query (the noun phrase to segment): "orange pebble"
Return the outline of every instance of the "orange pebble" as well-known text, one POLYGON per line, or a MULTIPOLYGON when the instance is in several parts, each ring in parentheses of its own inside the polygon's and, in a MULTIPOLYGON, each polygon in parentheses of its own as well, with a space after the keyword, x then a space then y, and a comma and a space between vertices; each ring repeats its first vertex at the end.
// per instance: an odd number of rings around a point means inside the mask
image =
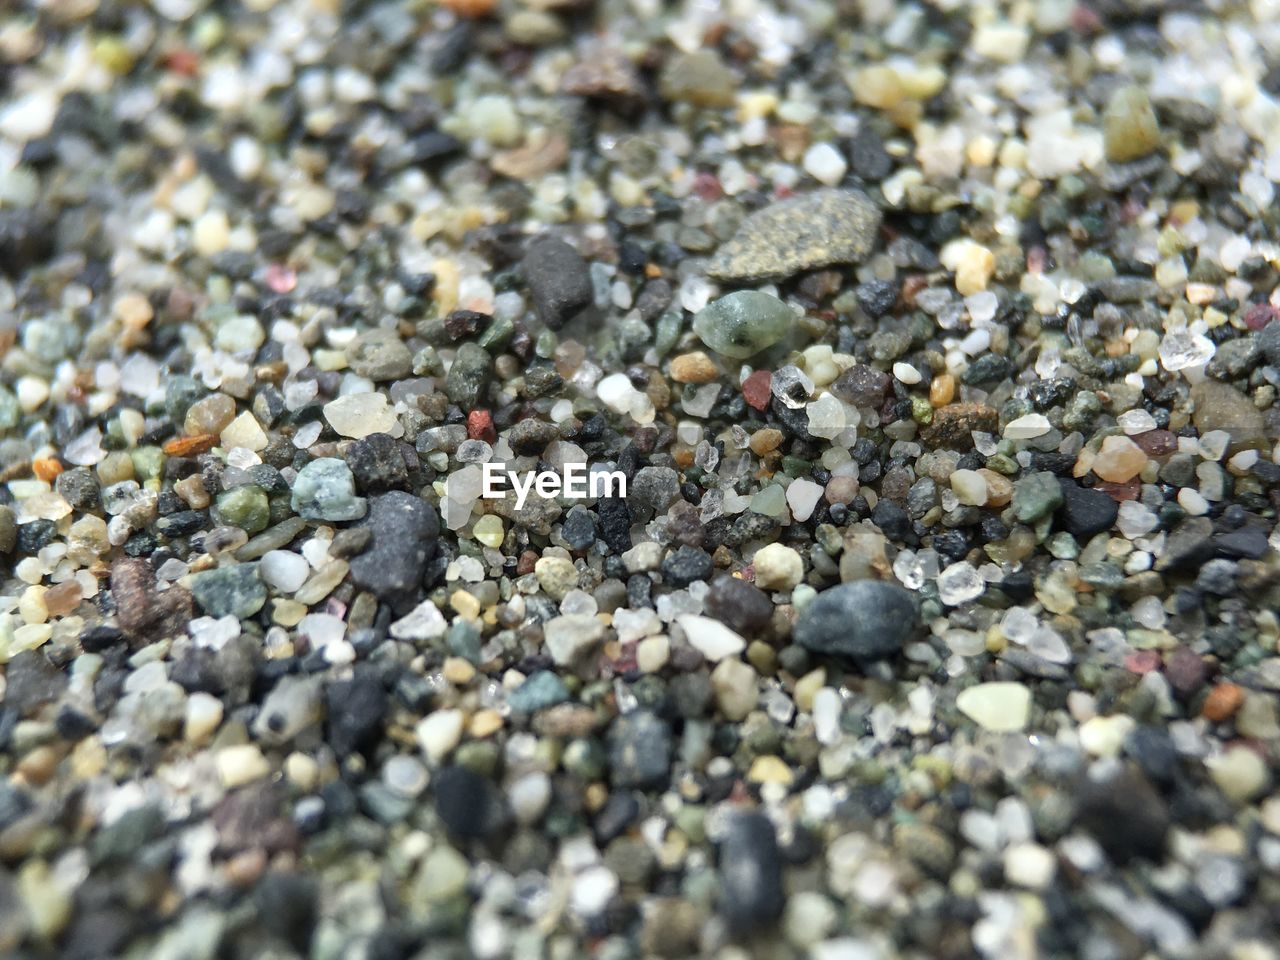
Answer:
POLYGON ((442 5, 460 16, 473 19, 483 17, 490 13, 496 5, 496 0, 442 0, 442 5))
POLYGON ((58 460, 51 458, 41 458, 32 461, 32 470, 35 477, 43 481, 52 482, 65 469, 58 460))
POLYGON ((206 452, 218 444, 219 438, 217 434, 202 434, 194 436, 175 438, 168 441, 163 445, 163 451, 167 456, 186 457, 206 452))
POLYGON ((934 407, 944 406, 951 403, 955 395, 956 381, 954 376, 950 374, 942 374, 933 379, 930 386, 930 404, 934 407))
POLYGON ((1244 699, 1244 691, 1237 685, 1227 682, 1221 682, 1214 686, 1210 691, 1202 707, 1202 715, 1211 721, 1217 723, 1229 719, 1242 706, 1244 699))

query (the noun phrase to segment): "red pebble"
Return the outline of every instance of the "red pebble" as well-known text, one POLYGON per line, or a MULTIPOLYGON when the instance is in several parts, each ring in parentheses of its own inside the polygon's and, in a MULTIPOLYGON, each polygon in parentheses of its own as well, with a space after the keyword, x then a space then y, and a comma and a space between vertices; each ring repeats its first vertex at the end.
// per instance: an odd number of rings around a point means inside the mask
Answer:
POLYGON ((1103 481, 1096 484, 1095 488, 1105 493, 1117 502, 1136 500, 1141 490, 1141 485, 1139 479, 1135 478, 1128 481, 1121 483, 1103 481))
POLYGON ((1252 305, 1244 313, 1242 319, 1247 328, 1253 331, 1259 331, 1266 327, 1271 321, 1280 317, 1280 310, 1268 303, 1263 302, 1252 305))
POLYGON ((184 76, 193 76, 198 72, 200 65, 200 58, 196 52, 183 48, 179 48, 165 54, 161 61, 164 67, 171 72, 184 76))
POLYGON ((1149 457, 1164 457, 1176 452, 1178 448, 1178 437, 1168 430, 1155 429, 1130 437, 1149 457))
POLYGON ((701 199, 708 202, 712 202, 719 199, 723 196, 723 189, 719 180, 715 174, 703 171, 696 174, 693 183, 693 192, 701 199))
POLYGON ((491 444, 496 442, 497 435, 495 430, 491 413, 486 410, 472 410, 467 417, 467 429, 469 439, 482 440, 491 444))
POLYGON ((1159 668, 1162 662, 1159 652, 1154 650, 1138 650, 1127 655, 1124 660, 1125 667, 1131 672, 1139 675, 1151 672, 1159 668))
POLYGON ((748 405, 760 411, 765 411, 770 404, 772 375, 770 370, 757 370, 751 374, 743 381, 741 389, 745 400, 748 405))

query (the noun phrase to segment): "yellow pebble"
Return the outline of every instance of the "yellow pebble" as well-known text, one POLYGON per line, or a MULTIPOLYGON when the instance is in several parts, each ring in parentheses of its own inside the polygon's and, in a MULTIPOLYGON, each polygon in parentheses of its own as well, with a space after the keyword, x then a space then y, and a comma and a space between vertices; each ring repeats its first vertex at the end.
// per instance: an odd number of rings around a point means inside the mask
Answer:
POLYGON ((474 677, 476 673, 474 666, 464 659, 457 657, 449 657, 443 662, 442 673, 445 679, 451 683, 460 686, 469 683, 474 677))
POLYGON ((785 785, 789 785, 793 782, 794 776, 791 770, 783 760, 774 755, 764 755, 756 758, 750 768, 747 779, 752 782, 759 783, 779 783, 785 785))
POLYGON ((471 736, 478 738, 487 738, 502 729, 503 723, 501 715, 495 710, 488 709, 477 712, 471 719, 469 727, 471 736))
POLYGON ((494 514, 486 514, 477 520, 473 528, 473 534, 476 540, 485 546, 496 549, 501 546, 505 536, 504 526, 500 517, 494 514))
POLYGON ((18 611, 26 624, 44 624, 48 618, 48 611, 44 598, 46 588, 37 584, 28 587, 24 592, 18 603, 18 611))
POLYGON ((479 616, 481 609, 479 602, 472 594, 465 590, 456 590, 450 599, 450 604, 459 615, 468 619, 474 619, 479 616))

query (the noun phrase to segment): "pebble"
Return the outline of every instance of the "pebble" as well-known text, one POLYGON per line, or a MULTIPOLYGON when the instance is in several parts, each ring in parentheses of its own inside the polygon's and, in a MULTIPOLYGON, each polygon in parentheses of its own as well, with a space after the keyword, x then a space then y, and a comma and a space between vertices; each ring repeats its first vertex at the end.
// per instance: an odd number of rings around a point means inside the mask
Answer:
POLYGON ((738 656, 746 647, 746 640, 720 622, 711 618, 689 614, 684 614, 677 617, 677 621, 692 646, 696 649, 710 662, 717 663, 727 658, 738 656))
POLYGON ((775 543, 767 545, 756 552, 752 560, 756 585, 764 590, 775 590, 790 591, 802 581, 804 572, 803 563, 799 553, 793 549, 782 544, 775 543))
POLYGON ((763 813, 749 811, 731 813, 720 848, 719 870, 720 909, 732 937, 739 938, 749 936, 771 927, 781 918, 786 901, 783 886, 783 865, 773 824, 763 813))
POLYGON ((864 662, 887 658, 899 652, 919 627, 919 614, 916 602, 911 593, 897 585, 880 581, 863 580, 831 587, 822 592, 803 609, 794 626, 794 638, 798 644, 817 653, 847 658, 855 662, 864 662))
POLYGON ((224 747, 216 751, 214 759, 218 775, 224 787, 234 789, 264 778, 270 773, 270 765, 258 746, 254 744, 243 744, 224 747))
POLYGON ((759 697, 757 686, 757 674, 751 666, 739 660, 729 658, 721 661, 712 672, 710 679, 717 707, 727 721, 741 721, 756 707, 759 697))
POLYGON ((1085 776, 1075 792, 1077 804, 1076 822, 1089 832, 1116 863, 1126 863, 1135 858, 1159 859, 1163 855, 1170 824, 1168 807, 1147 779, 1132 767, 1122 766, 1099 772, 1097 777, 1085 776))
POLYGON ((291 508, 304 518, 338 522, 357 520, 364 516, 367 508, 365 498, 355 496, 354 476, 346 463, 336 458, 319 458, 308 463, 299 471, 292 488, 291 508))
POLYGON ((665 784, 671 764, 672 743, 670 726, 653 713, 646 710, 637 710, 615 718, 610 726, 607 737, 610 775, 613 785, 618 788, 647 788, 665 784))
POLYGON ((362 438, 374 433, 392 433, 400 429, 394 409, 389 406, 387 397, 379 393, 364 393, 344 396, 325 404, 323 408, 324 417, 339 435, 352 438, 362 438))
POLYGON ((594 616, 583 614, 571 614, 552 618, 543 625, 543 633, 547 651, 557 665, 566 666, 573 665, 602 642, 605 634, 604 624, 594 616))
POLYGON ((835 265, 860 263, 869 256, 875 244, 881 220, 881 213, 872 201, 862 192, 824 189, 800 196, 778 201, 748 216, 731 239, 721 246, 707 268, 708 275, 714 280, 739 284, 784 279, 802 271, 835 265))
POLYGON ((1029 719, 1032 699, 1030 690, 1020 682, 994 681, 976 684, 961 691, 956 698, 956 708, 984 729, 993 732, 1015 732, 1025 729, 1029 719))
POLYGON ((1118 515, 1118 505, 1115 500, 1101 490, 1084 487, 1068 481, 1061 481, 1062 501, 1060 510, 1066 530, 1077 538, 1089 537, 1111 529, 1118 515))
POLYGON ((722 61, 715 49, 705 48, 689 53, 677 53, 668 59, 659 76, 658 90, 665 101, 682 101, 701 107, 717 108, 732 106, 739 84, 738 78, 722 61))
POLYGON ((1116 90, 1108 102, 1103 117, 1104 142, 1107 159, 1114 163, 1125 163, 1141 159, 1161 147, 1161 137, 1156 115, 1145 90, 1136 86, 1126 86, 1116 90))
POLYGON ((593 298, 591 281, 588 266, 582 256, 566 242, 553 236, 543 236, 530 243, 522 264, 522 269, 534 306, 541 321, 553 330, 557 330, 592 303, 593 298))
POLYGON ((212 617, 233 616, 241 620, 251 617, 263 607, 267 598, 267 589, 260 577, 257 563, 238 563, 193 574, 190 581, 191 594, 203 610, 212 617))
POLYGON ((737 291, 713 301, 696 314, 693 321, 693 329, 704 344, 721 355, 735 359, 747 359, 777 343, 792 329, 796 317, 787 305, 771 295, 754 291, 737 291))
POLYGON ((506 817, 501 796, 487 778, 459 764, 451 764, 439 770, 432 780, 431 787, 435 797, 435 812, 451 835, 464 839, 478 839, 491 836, 503 828, 506 817))
POLYGON ((412 370, 412 355, 407 345, 391 330, 373 329, 360 334, 345 348, 345 357, 351 369, 358 375, 377 382, 403 379, 409 376, 412 370))
POLYGON ((421 582, 428 563, 435 555, 440 523, 434 509, 419 498, 400 491, 392 491, 369 499, 368 513, 361 525, 370 531, 372 537, 370 547, 350 561, 350 574, 356 584, 381 598, 393 600, 417 588, 421 582))

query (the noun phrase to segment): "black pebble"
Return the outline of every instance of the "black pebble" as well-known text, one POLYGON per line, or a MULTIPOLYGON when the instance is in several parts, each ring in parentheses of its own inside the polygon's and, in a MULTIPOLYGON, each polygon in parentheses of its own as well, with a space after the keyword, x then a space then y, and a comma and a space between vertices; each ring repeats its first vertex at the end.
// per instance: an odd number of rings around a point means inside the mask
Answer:
POLYGON ((565 241, 549 236, 543 236, 533 241, 526 252, 523 263, 523 272, 536 311, 540 319, 550 328, 558 329, 592 302, 593 294, 588 265, 579 253, 565 241))
POLYGON ((754 812, 738 812, 733 815, 720 851, 721 911, 732 937, 740 937, 767 929, 780 917, 785 901, 782 880, 782 863, 773 824, 765 815, 754 812))
POLYGON ((1060 511, 1063 522, 1068 532, 1076 537, 1088 537, 1109 530, 1114 523, 1118 514, 1118 503, 1103 491, 1082 487, 1070 480, 1060 479, 1064 499, 1060 511))
POLYGON ((502 829, 505 820, 501 797, 494 785, 486 778, 466 767, 454 764, 441 770, 433 780, 436 813, 447 829, 460 838, 475 839, 487 837, 502 829))

